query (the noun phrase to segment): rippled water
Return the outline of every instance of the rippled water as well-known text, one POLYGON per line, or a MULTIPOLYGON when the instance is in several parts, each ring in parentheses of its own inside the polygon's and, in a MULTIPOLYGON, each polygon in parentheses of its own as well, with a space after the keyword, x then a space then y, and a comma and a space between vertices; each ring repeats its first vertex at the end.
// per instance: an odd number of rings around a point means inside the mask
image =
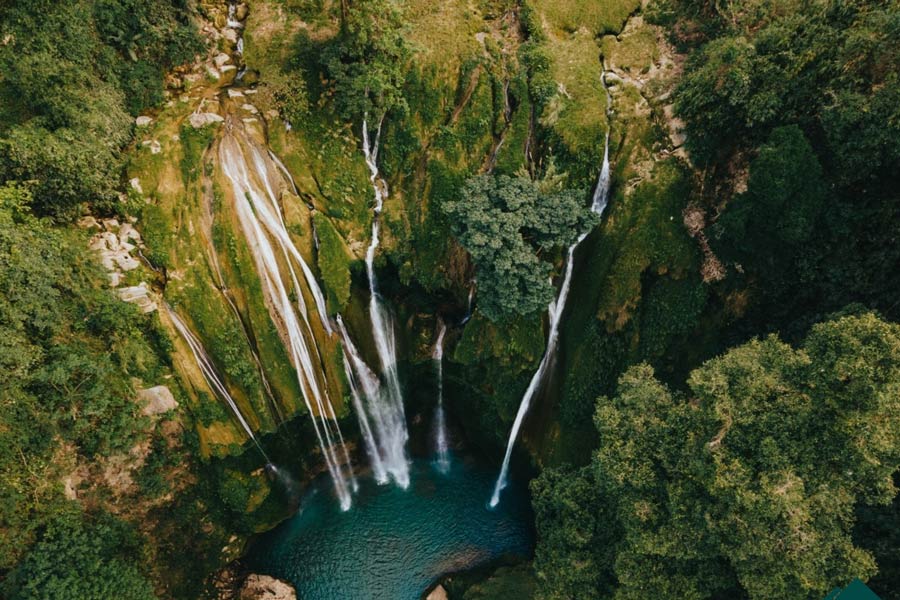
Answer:
POLYGON ((504 493, 502 503, 494 510, 486 506, 491 493, 493 471, 473 463, 454 461, 448 474, 439 473, 432 462, 414 461, 411 474, 412 484, 406 491, 392 485, 379 487, 371 479, 361 481, 361 489, 350 512, 341 512, 326 479, 315 482, 303 499, 300 512, 261 539, 248 557, 249 566, 256 571, 293 582, 302 600, 343 600, 362 599, 415 600, 441 575, 473 567, 504 555, 530 556, 533 545, 532 517, 526 490, 511 483, 504 493))

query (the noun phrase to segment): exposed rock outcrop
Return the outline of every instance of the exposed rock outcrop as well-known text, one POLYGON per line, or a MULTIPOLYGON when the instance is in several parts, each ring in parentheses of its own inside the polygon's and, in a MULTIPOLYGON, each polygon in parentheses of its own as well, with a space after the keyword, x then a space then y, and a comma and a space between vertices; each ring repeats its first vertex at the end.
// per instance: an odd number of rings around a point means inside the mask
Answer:
POLYGON ((240 592, 239 600, 297 600, 296 592, 290 584, 266 575, 251 574, 246 580, 240 592))
POLYGON ((199 112, 197 113, 193 113, 189 118, 189 122, 192 127, 196 129, 199 129, 211 124, 218 123, 224 121, 223 117, 215 113, 207 112, 199 112))
POLYGON ((178 404, 168 387, 163 385, 160 385, 138 391, 138 401, 143 404, 142 413, 147 416, 163 414, 176 408, 178 404))
POLYGON ((446 591, 444 587, 439 584, 427 595, 426 600, 448 600, 448 596, 446 591))

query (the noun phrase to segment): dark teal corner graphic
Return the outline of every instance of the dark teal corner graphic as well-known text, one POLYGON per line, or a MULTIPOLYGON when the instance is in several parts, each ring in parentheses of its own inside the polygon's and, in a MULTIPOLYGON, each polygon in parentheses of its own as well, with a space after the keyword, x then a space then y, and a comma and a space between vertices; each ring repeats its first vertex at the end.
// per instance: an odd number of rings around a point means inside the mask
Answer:
POLYGON ((824 600, 880 600, 880 598, 873 592, 859 579, 855 579, 846 588, 836 588, 829 593, 824 600))

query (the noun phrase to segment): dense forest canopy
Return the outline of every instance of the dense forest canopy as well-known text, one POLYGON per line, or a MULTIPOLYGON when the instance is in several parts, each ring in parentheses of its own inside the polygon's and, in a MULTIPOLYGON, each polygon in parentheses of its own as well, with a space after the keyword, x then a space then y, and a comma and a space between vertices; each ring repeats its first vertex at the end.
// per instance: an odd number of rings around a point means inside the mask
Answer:
POLYGON ((0 177, 4 180, 34 181, 34 208, 41 214, 65 219, 78 214, 81 203, 90 203, 100 210, 111 210, 121 183, 121 149, 131 138, 131 118, 163 100, 163 81, 166 71, 192 59, 203 47, 182 0, 143 2, 135 0, 81 0, 73 2, 29 1, 4 3, 0 35, 0 177))
POLYGON ((735 2, 722 7, 701 3, 660 0, 650 8, 654 19, 670 28, 673 40, 689 51, 685 73, 676 90, 676 112, 686 121, 687 143, 693 158, 704 170, 710 197, 722 212, 714 228, 713 248, 737 270, 732 278, 735 286, 748 285, 757 297, 746 325, 746 331, 777 330, 800 320, 802 327, 851 301, 863 301, 896 317, 897 304, 890 290, 897 289, 900 259, 895 238, 899 207, 897 177, 900 172, 900 58, 896 42, 900 34, 900 13, 893 2, 752 3, 735 2), (735 188, 734 174, 750 163, 746 193, 735 188), (728 195, 721 183, 735 191, 728 195))
POLYGON ((797 350, 773 336, 737 347, 691 372, 686 393, 674 392, 658 381, 647 364, 630 368, 620 379, 615 397, 598 399, 595 420, 600 442, 590 466, 578 471, 546 471, 533 485, 538 526, 545 543, 539 545, 535 565, 543 598, 678 598, 691 597, 812 598, 855 577, 874 575, 875 559, 852 537, 853 511, 863 505, 890 504, 896 493, 892 477, 900 464, 897 444, 900 374, 900 328, 870 313, 840 317, 815 326, 797 350))

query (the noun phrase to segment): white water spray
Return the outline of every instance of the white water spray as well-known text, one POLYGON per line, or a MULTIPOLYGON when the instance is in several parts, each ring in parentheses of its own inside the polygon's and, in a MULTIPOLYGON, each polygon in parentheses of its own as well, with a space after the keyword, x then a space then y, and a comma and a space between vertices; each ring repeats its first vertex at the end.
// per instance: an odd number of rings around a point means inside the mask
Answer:
MULTIPOLYGON (((588 234, 584 233, 578 237, 577 241, 568 248, 564 278, 557 298, 551 302, 548 308, 550 327, 546 348, 538 368, 534 374, 522 399, 511 430, 502 466, 489 503, 491 507, 496 507, 500 500, 500 496, 507 483, 509 464, 513 448, 523 422, 532 401, 554 360, 558 344, 559 328, 560 321, 565 308, 571 283, 574 265, 574 252, 588 234)), ((610 178, 609 155, 609 132, 607 128, 602 166, 592 200, 591 210, 601 216, 607 205, 610 178)), ((606 84, 604 68, 601 74, 601 82, 607 94, 607 117, 611 100, 606 84)))
POLYGON ((403 401, 398 374, 394 333, 390 315, 384 306, 378 290, 377 279, 374 269, 374 258, 379 245, 380 223, 380 216, 387 193, 387 185, 379 175, 377 161, 382 121, 379 122, 375 139, 370 143, 367 122, 365 118, 362 124, 363 150, 366 163, 370 171, 370 180, 373 186, 375 202, 370 245, 367 250, 365 260, 370 292, 369 312, 376 351, 381 365, 384 384, 382 391, 382 400, 391 416, 388 423, 391 430, 386 432, 385 442, 392 448, 399 445, 401 449, 403 466, 402 471, 396 474, 395 481, 405 489, 409 484, 409 470, 405 447, 408 438, 403 401))
POLYGON ((345 362, 351 384, 351 393, 356 395, 354 402, 368 452, 372 461, 373 472, 378 483, 387 483, 389 478, 405 489, 409 484, 409 470, 405 447, 407 438, 404 414, 396 409, 385 392, 376 375, 365 363, 349 335, 342 318, 337 316, 337 326, 342 338, 345 362), (372 432, 371 441, 367 437, 366 431, 372 432))
POLYGON ((446 330, 446 325, 441 321, 439 331, 432 355, 437 381, 437 404, 434 427, 435 431, 435 440, 436 466, 440 472, 446 474, 450 468, 450 461, 445 413, 443 405, 443 371, 442 367, 443 357, 443 343, 446 330))
POLYGON ((219 145, 219 157, 222 170, 232 185, 237 216, 254 260, 272 320, 283 334, 286 349, 294 366, 298 382, 342 509, 347 510, 351 505, 350 487, 356 490, 357 484, 350 465, 349 456, 328 395, 324 369, 309 319, 302 290, 293 265, 299 265, 317 305, 320 320, 327 331, 331 330, 325 314, 321 291, 311 272, 288 234, 272 184, 277 178, 266 157, 246 135, 242 144, 236 133, 239 123, 229 122, 229 131, 219 145), (297 305, 295 310, 277 254, 283 256, 297 305), (345 473, 341 459, 350 472, 345 473))
POLYGON ((216 371, 208 354, 197 337, 175 311, 166 302, 165 311, 179 333, 188 345, 207 384, 216 396, 227 404, 247 436, 256 446, 268 464, 272 464, 255 435, 252 429, 216 371))
POLYGON ((475 284, 475 280, 473 279, 470 285, 467 302, 466 312, 463 318, 460 323, 460 325, 465 325, 471 318, 473 314, 473 302, 475 294, 476 288, 475 284))

